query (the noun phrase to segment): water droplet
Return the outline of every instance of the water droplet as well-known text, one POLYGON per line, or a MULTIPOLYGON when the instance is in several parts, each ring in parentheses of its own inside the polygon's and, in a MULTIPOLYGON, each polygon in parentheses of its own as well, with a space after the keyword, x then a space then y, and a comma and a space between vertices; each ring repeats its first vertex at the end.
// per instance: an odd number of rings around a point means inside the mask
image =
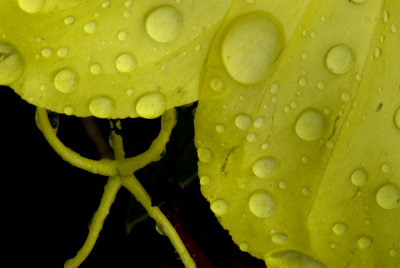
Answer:
POLYGON ((144 118, 151 119, 156 118, 162 115, 164 112, 166 108, 166 99, 163 93, 154 92, 156 93, 150 93, 143 96, 138 99, 136 105, 136 111, 139 116, 144 118))
POLYGON ((131 88, 129 89, 127 89, 126 93, 128 96, 132 96, 135 92, 135 90, 131 88))
POLYGON ((390 20, 390 14, 386 9, 383 13, 383 17, 381 18, 383 18, 383 22, 385 23, 388 22, 389 18, 390 20))
POLYGON ((282 189, 287 189, 288 185, 287 182, 282 180, 282 181, 279 182, 279 188, 282 189))
POLYGON ((48 58, 52 56, 53 52, 54 51, 50 48, 43 48, 41 52, 41 55, 46 58, 48 58))
POLYGON ((300 114, 296 122, 295 127, 295 131, 298 137, 306 141, 314 141, 322 137, 325 129, 325 120, 323 114, 317 110, 312 108, 308 108, 300 114))
POLYGON ((301 57, 304 61, 305 60, 308 58, 309 54, 307 52, 303 52, 305 53, 302 53, 301 57))
POLYGON ((275 203, 273 199, 269 194, 264 191, 257 191, 252 194, 249 200, 249 208, 252 213, 253 214, 257 217, 262 218, 266 218, 272 215, 275 208, 275 203))
POLYGON ((202 49, 202 45, 201 44, 197 44, 195 47, 195 48, 196 51, 200 51, 202 49))
POLYGON ((391 169, 390 165, 386 163, 384 163, 383 165, 382 163, 381 169, 383 173, 389 173, 391 169))
POLYGON ((276 94, 279 90, 279 88, 280 88, 278 83, 274 83, 274 85, 273 83, 270 89, 270 91, 272 94, 276 94))
POLYGON ((305 195, 310 195, 311 192, 309 188, 307 187, 303 187, 302 189, 302 193, 305 195))
POLYGON ((380 57, 380 56, 382 52, 383 51, 379 48, 375 48, 374 53, 374 54, 376 58, 380 57))
POLYGON ((65 106, 63 110, 66 115, 72 115, 74 111, 74 108, 71 106, 65 106))
POLYGON ((360 237, 357 242, 359 248, 361 249, 365 249, 369 248, 372 244, 372 239, 368 237, 364 236, 362 237, 360 237))
POLYGON ((286 243, 287 243, 288 238, 286 234, 280 233, 276 233, 271 236, 271 238, 272 242, 277 245, 282 245, 286 243))
POLYGON ((131 16, 132 12, 129 10, 123 12, 123 17, 127 18, 131 16))
POLYGON ((398 254, 398 250, 394 249, 390 249, 389 251, 389 255, 393 257, 397 255, 398 254))
POLYGON ((19 7, 24 11, 28 13, 36 13, 40 11, 43 7, 44 6, 45 0, 18 0, 19 7))
POLYGON ((93 116, 100 118, 109 118, 112 114, 113 113, 115 108, 115 104, 114 101, 110 98, 106 96, 97 96, 92 99, 89 104, 89 110, 93 116))
POLYGON ((342 75, 348 72, 352 69, 355 60, 354 53, 348 46, 344 45, 337 45, 330 49, 326 57, 326 64, 328 69, 333 73, 338 75, 342 75))
POLYGON ((22 73, 24 69, 24 62, 20 54, 12 47, 0 41, 0 85, 8 85, 12 83, 18 79, 22 73))
POLYGON ((181 15, 178 10, 173 7, 169 6, 164 6, 156 9, 150 12, 147 17, 145 24, 146 30, 149 36, 156 41, 163 43, 170 42, 176 39, 179 35, 183 26, 183 20, 181 15))
POLYGON ((263 143, 261 146, 262 149, 265 150, 269 148, 269 143, 263 143))
POLYGON ((308 164, 310 162, 310 158, 307 156, 303 156, 302 155, 301 160, 304 164, 308 164))
POLYGON ((264 81, 269 75, 284 45, 284 40, 281 27, 276 24, 275 20, 266 15, 260 15, 260 13, 252 13, 238 18, 230 24, 222 45, 222 56, 223 62, 230 76, 237 81, 244 84, 255 84, 264 81))
POLYGON ((263 157, 259 159, 253 164, 252 169, 253 172, 258 178, 265 179, 271 178, 276 172, 278 165, 275 159, 271 157, 263 157))
POLYGON ((119 31, 121 32, 118 32, 117 36, 118 40, 123 41, 125 41, 126 40, 128 36, 127 32, 123 31, 119 31))
POLYGON ((104 1, 102 4, 102 7, 105 8, 109 7, 111 5, 111 1, 107 0, 108 1, 104 1))
POLYGON ((75 22, 75 18, 73 16, 69 16, 64 19, 64 24, 67 25, 71 25, 75 22))
POLYGON ((210 183, 211 179, 209 176, 202 175, 204 176, 200 176, 200 184, 202 185, 206 185, 210 183))
POLYGON ((342 235, 347 231, 347 227, 345 223, 339 222, 340 223, 335 223, 332 228, 332 230, 334 233, 334 234, 338 235, 342 235))
POLYGON ((210 207, 212 211, 213 211, 216 216, 221 216, 225 215, 228 211, 229 209, 229 205, 225 200, 221 199, 217 199, 212 202, 210 207))
POLYGON ((102 69, 101 65, 97 64, 94 64, 90 66, 90 72, 94 75, 100 75, 102 73, 102 69))
POLYGON ((249 244, 245 242, 243 242, 239 244, 240 251, 241 250, 245 252, 247 252, 249 248, 249 244))
POLYGON ((298 81, 299 86, 301 87, 305 87, 307 84, 307 78, 305 77, 300 77, 298 81))
POLYGON ((126 0, 124 4, 125 7, 130 7, 131 6, 133 1, 131 0, 126 0))
POLYGON ((264 125, 265 121, 265 118, 262 116, 260 116, 255 119, 253 124, 255 128, 260 128, 264 125))
POLYGON ((216 125, 216 130, 219 134, 220 133, 224 132, 226 128, 225 127, 225 126, 221 124, 217 124, 219 125, 216 125))
POLYGON ((67 57, 69 53, 69 49, 66 47, 60 47, 57 51, 57 55, 62 58, 63 58, 67 57))
POLYGON ((59 92, 66 93, 70 93, 76 90, 77 87, 79 82, 78 77, 78 76, 73 70, 69 69, 62 69, 55 75, 54 80, 54 84, 56 88, 59 92))
POLYGON ((321 81, 317 82, 317 88, 320 89, 324 89, 325 88, 325 84, 321 81))
POLYGON ((396 186, 392 184, 385 184, 379 188, 376 194, 376 200, 379 206, 385 209, 393 209, 397 207, 400 203, 400 192, 397 186, 396 186))
POLYGON ((396 126, 396 127, 400 129, 400 106, 395 113, 394 116, 394 122, 396 126))
POLYGON ((217 78, 215 78, 211 80, 210 85, 213 90, 217 92, 218 92, 222 91, 225 87, 224 83, 221 79, 217 78))
POLYGON ((254 142, 256 139, 257 135, 256 134, 252 132, 253 133, 249 133, 246 138, 248 142, 254 142))
POLYGON ((197 150, 198 157, 200 162, 204 163, 208 163, 212 161, 213 157, 213 153, 210 149, 203 147, 202 147, 197 150))
POLYGON ((352 173, 350 178, 352 183, 356 186, 363 186, 366 182, 368 178, 368 176, 365 170, 363 169, 357 169, 352 173))
POLYGON ((341 94, 341 99, 345 102, 349 102, 351 100, 351 96, 347 91, 343 91, 341 94))
POLYGON ((397 26, 394 24, 392 24, 390 28, 390 29, 392 33, 396 33, 398 30, 397 26))
POLYGON ((91 21, 91 22, 86 23, 83 28, 86 33, 88 34, 92 34, 96 31, 97 27, 97 23, 95 21, 91 21))
POLYGON ((122 53, 124 54, 119 55, 117 59, 116 60, 115 65, 118 71, 122 73, 128 73, 132 71, 133 71, 137 64, 135 57, 130 54, 126 53, 122 53))
POLYGON ((250 128, 252 123, 250 116, 243 114, 239 114, 235 119, 235 123, 236 127, 242 130, 246 130, 250 128))
POLYGON ((332 242, 330 245, 331 248, 334 249, 335 249, 339 246, 337 242, 332 242))

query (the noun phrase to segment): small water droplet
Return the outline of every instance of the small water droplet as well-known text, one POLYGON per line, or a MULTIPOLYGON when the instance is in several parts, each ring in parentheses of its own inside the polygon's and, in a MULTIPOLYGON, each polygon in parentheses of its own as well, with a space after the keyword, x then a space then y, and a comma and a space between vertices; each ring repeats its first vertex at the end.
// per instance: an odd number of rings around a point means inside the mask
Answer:
POLYGON ((325 86, 324 82, 320 81, 318 82, 317 83, 317 88, 320 89, 324 89, 325 87, 325 86))
POLYGON ((253 215, 260 218, 266 218, 271 216, 272 215, 275 208, 275 202, 273 199, 267 192, 263 191, 255 191, 251 196, 249 200, 249 208, 253 215))
POLYGON ((366 182, 368 178, 368 176, 365 170, 363 169, 357 169, 355 170, 354 170, 350 177, 351 181, 355 186, 360 186, 358 187, 365 185, 366 182))
POLYGON ((108 118, 111 116, 115 109, 115 105, 114 101, 110 98, 106 96, 96 96, 90 101, 89 106, 89 110, 93 116, 100 118, 108 118))
POLYGON ((102 72, 102 68, 100 64, 94 64, 90 66, 90 72, 94 75, 100 75, 102 72))
POLYGON ((398 30, 397 26, 394 24, 392 24, 390 28, 390 29, 392 33, 396 33, 398 30))
POLYGON ((301 157, 301 161, 305 164, 308 164, 310 162, 310 158, 307 156, 305 155, 301 157))
POLYGON ((24 62, 22 56, 11 46, 0 41, 0 85, 8 85, 17 80, 21 75, 24 69, 24 62))
POLYGON ((125 41, 126 40, 128 36, 127 32, 123 31, 119 31, 121 32, 118 32, 117 36, 118 40, 123 41, 125 41))
POLYGON ((183 19, 179 11, 175 8, 171 6, 162 6, 152 11, 147 15, 145 24, 146 30, 149 36, 154 40, 158 42, 165 43, 170 42, 176 39, 179 35, 182 29, 183 25, 183 19))
POLYGON ((196 51, 200 51, 202 49, 202 45, 201 44, 197 44, 195 47, 195 48, 196 51))
POLYGON ((280 88, 278 83, 274 83, 274 85, 273 83, 270 89, 270 91, 272 94, 276 94, 279 90, 279 88, 280 88))
POLYGON ((218 92, 222 91, 225 87, 224 83, 221 79, 217 78, 215 78, 211 80, 210 85, 213 90, 217 92, 218 92))
POLYGON ((96 31, 97 27, 97 22, 93 21, 86 23, 83 28, 84 30, 87 34, 92 34, 96 31))
POLYGON ((388 21, 390 18, 390 14, 386 9, 383 13, 383 17, 382 18, 384 23, 388 22, 388 21))
POLYGON ((307 78, 305 77, 300 77, 298 81, 298 83, 300 87, 304 87, 307 86, 307 78))
POLYGON ((213 211, 216 216, 221 216, 225 215, 228 211, 229 209, 229 205, 225 200, 221 199, 217 199, 212 202, 210 207, 212 211, 213 211))
POLYGON ((67 25, 71 25, 75 22, 75 18, 73 16, 69 16, 64 19, 64 24, 67 25))
POLYGON ((379 206, 385 209, 393 209, 397 207, 400 203, 400 192, 397 186, 396 186, 392 184, 385 184, 379 188, 376 194, 376 200, 379 206))
POLYGON ((280 233, 276 233, 271 236, 271 238, 272 242, 277 245, 282 245, 286 243, 287 243, 288 239, 288 236, 286 234, 280 233))
POLYGON ((45 1, 46 0, 18 0, 19 7, 24 11, 31 14, 36 13, 37 13, 44 7, 45 1))
POLYGON ((376 58, 380 57, 380 56, 382 52, 383 51, 379 48, 375 48, 374 54, 376 58))
POLYGON ((208 148, 202 147, 197 150, 198 157, 200 162, 205 163, 210 163, 212 161, 213 157, 213 152, 208 148))
POLYGON ((269 143, 263 143, 261 146, 262 149, 265 150, 269 148, 269 143))
POLYGON ((253 126, 256 128, 260 128, 264 125, 265 121, 265 118, 262 116, 257 117, 254 121, 253 126))
POLYGON ((303 187, 302 189, 302 193, 305 195, 310 195, 311 192, 309 188, 307 187, 303 187))
POLYGON ((249 133, 246 138, 248 142, 254 142, 255 141, 257 136, 256 135, 256 134, 252 132, 253 133, 249 133))
POLYGON ((126 93, 128 96, 132 96, 135 92, 135 90, 131 88, 129 89, 127 89, 126 93))
POLYGON ((345 223, 339 222, 340 223, 335 223, 332 228, 332 231, 335 233, 333 234, 339 235, 343 235, 347 230, 347 225, 345 223))
POLYGON ((102 4, 102 7, 105 8, 109 7, 111 5, 111 1, 107 0, 108 1, 104 1, 102 4))
POLYGON ((348 46, 344 45, 337 45, 330 49, 326 57, 326 64, 328 69, 333 73, 338 75, 342 75, 348 72, 352 69, 355 60, 354 53, 348 46))
POLYGON ((133 0, 126 0, 124 4, 125 7, 130 7, 132 4, 133 0))
POLYGON ((393 257, 397 255, 398 254, 398 250, 394 249, 390 249, 389 251, 389 255, 393 257))
POLYGON ((390 165, 386 163, 384 163, 383 165, 382 163, 381 169, 383 173, 389 173, 391 169, 390 165))
POLYGON ((300 114, 296 122, 295 127, 295 131, 298 137, 306 141, 314 141, 321 138, 324 133, 325 129, 325 121, 324 117, 321 112, 317 110, 312 108, 308 108, 300 114))
POLYGON ((332 242, 330 245, 331 248, 334 249, 338 248, 338 246, 339 246, 337 242, 332 242))
POLYGON ((351 96, 347 91, 343 91, 341 94, 341 99, 345 102, 349 102, 351 100, 351 96))
POLYGON ((219 125, 216 125, 216 130, 219 134, 220 133, 224 132, 226 128, 225 127, 225 126, 221 124, 217 124, 219 125))
POLYGON ((236 127, 242 130, 246 130, 250 128, 252 123, 251 117, 247 115, 243 114, 239 114, 235 119, 235 123, 236 127))
POLYGON ((302 53, 301 57, 304 61, 305 60, 308 58, 309 54, 307 52, 303 52, 305 53, 302 53))
POLYGON ((135 57, 130 54, 126 53, 122 53, 124 54, 119 55, 117 59, 116 60, 115 65, 118 71, 122 73, 128 73, 132 71, 133 71, 137 64, 135 57))
POLYGON ((136 107, 136 111, 139 116, 143 118, 150 119, 156 118, 162 115, 164 112, 166 108, 166 99, 163 93, 154 92, 156 93, 151 93, 144 95, 137 100, 136 107))
POLYGON ((204 176, 200 176, 200 185, 206 185, 210 183, 211 179, 209 176, 208 176, 202 175, 204 176))
POLYGON ((239 244, 240 251, 241 250, 245 252, 247 252, 249 248, 249 244, 245 242, 243 242, 239 244))
POLYGON ((287 182, 282 180, 282 181, 279 182, 279 188, 282 189, 287 189, 288 185, 287 182))
POLYGON ((63 110, 66 115, 72 115, 74 111, 74 108, 71 106, 65 106, 63 110))
POLYGON ((284 46, 284 39, 281 31, 275 20, 270 19, 266 16, 262 16, 255 12, 240 17, 233 21, 229 26, 222 44, 222 60, 227 71, 231 77, 240 83, 245 84, 256 84, 265 80, 270 74, 284 46))
POLYGON ((364 236, 363 236, 359 238, 357 242, 359 248, 361 249, 365 249, 369 248, 372 244, 372 239, 368 237, 364 236))
POLYGON ((278 167, 277 161, 274 158, 270 157, 263 157, 259 159, 253 164, 252 169, 253 173, 259 178, 263 179, 267 179, 272 177, 275 174, 278 167))
POLYGON ((53 54, 53 50, 50 48, 43 48, 41 51, 41 55, 46 58, 48 58, 52 56, 53 54))
POLYGON ((63 58, 67 57, 69 53, 69 49, 66 47, 60 47, 57 51, 57 55, 62 58, 63 58))
POLYGON ((70 93, 76 90, 79 82, 78 77, 78 76, 73 70, 69 69, 62 69, 55 75, 54 80, 54 85, 59 92, 66 93, 70 93))

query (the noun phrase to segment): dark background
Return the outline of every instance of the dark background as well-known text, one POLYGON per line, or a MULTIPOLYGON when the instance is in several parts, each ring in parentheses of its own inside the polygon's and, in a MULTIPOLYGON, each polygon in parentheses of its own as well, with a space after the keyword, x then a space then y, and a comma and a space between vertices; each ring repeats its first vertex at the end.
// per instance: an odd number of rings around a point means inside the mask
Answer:
MULTIPOLYGON (((47 143, 35 123, 35 107, 24 101, 8 87, 0 87, 1 135, 2 146, 1 175, 1 212, 2 226, 1 230, 2 262, 13 264, 9 267, 63 267, 63 262, 74 256, 86 238, 90 221, 99 204, 107 178, 91 174, 74 167, 60 158, 47 143)), ((169 168, 163 173, 159 171, 160 166, 150 167, 136 173, 157 204, 176 223, 183 227, 189 240, 197 247, 195 254, 203 256, 199 267, 265 267, 264 263, 239 250, 232 241, 227 231, 223 230, 210 210, 208 202, 201 196, 197 177, 184 185, 180 179, 173 178, 177 171, 170 168, 167 162, 163 165, 169 168)), ((117 197, 94 249, 87 259, 80 267, 111 267, 115 268, 136 267, 183 267, 168 239, 156 232, 154 220, 148 219, 136 224, 128 236, 125 225, 132 219, 132 208, 137 207, 133 198, 125 189, 121 189, 117 197)), ((60 115, 58 135, 65 144, 87 157, 99 158, 94 143, 87 135, 80 119, 60 115)), ((126 145, 134 155, 136 150, 145 150, 158 132, 159 120, 130 119, 122 122, 126 130, 123 135, 128 136, 126 145)), ((190 140, 183 158, 194 164, 196 157, 192 142, 190 140)), ((183 121, 180 115, 180 122, 184 121, 184 131, 188 132, 184 139, 193 139, 192 123, 187 116, 183 121)), ((109 121, 103 120, 98 122, 107 136, 109 121)), ((173 133, 172 139, 179 143, 182 134, 173 133)), ((170 159, 182 161, 180 154, 170 156, 170 159)))

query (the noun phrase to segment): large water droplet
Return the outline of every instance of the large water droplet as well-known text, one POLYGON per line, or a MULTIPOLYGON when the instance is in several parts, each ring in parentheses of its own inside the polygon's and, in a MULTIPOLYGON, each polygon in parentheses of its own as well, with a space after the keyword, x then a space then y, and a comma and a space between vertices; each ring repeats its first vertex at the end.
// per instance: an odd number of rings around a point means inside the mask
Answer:
POLYGON ((271 236, 271 238, 272 242, 277 245, 282 245, 286 243, 287 243, 288 239, 288 236, 286 234, 282 233, 276 233, 271 236))
POLYGON ((24 11, 28 13, 36 13, 40 11, 43 7, 44 6, 45 0, 18 0, 19 7, 24 11))
POLYGON ((124 54, 119 55, 117 59, 116 60, 115 65, 118 71, 122 73, 128 73, 132 71, 133 71, 137 64, 135 57, 130 54, 126 53, 122 53, 124 54))
POLYGON ((150 12, 146 19, 145 25, 147 33, 150 37, 156 41, 163 43, 169 42, 175 40, 179 35, 183 26, 183 20, 181 15, 178 10, 173 7, 169 6, 164 6, 156 9, 150 12))
POLYGON ((161 93, 149 93, 139 98, 136 104, 136 111, 139 116, 144 118, 151 119, 156 118, 160 116, 164 113, 166 106, 166 100, 165 96, 161 93))
POLYGON ((250 116, 243 114, 239 114, 235 119, 235 123, 236 127, 242 130, 246 130, 250 128, 252 123, 252 120, 250 116))
POLYGON ((250 196, 249 203, 249 208, 252 213, 257 217, 262 218, 266 218, 272 215, 275 208, 275 203, 272 197, 267 193, 263 191, 258 191, 254 193, 250 196))
POLYGON ((264 157, 259 159, 253 164, 252 169, 253 172, 258 178, 267 179, 273 176, 276 172, 278 165, 275 159, 271 157, 264 157))
POLYGON ((200 162, 207 163, 211 162, 213 158, 213 153, 210 149, 203 147, 202 147, 197 150, 198 157, 200 162))
POLYGON ((96 31, 97 27, 97 23, 94 21, 90 21, 92 22, 89 22, 85 24, 83 30, 84 28, 84 31, 88 34, 92 34, 96 31))
POLYGON ((357 242, 359 248, 361 249, 365 249, 369 248, 372 244, 372 239, 368 237, 364 236, 363 236, 359 238, 357 242))
POLYGON ((24 64, 23 60, 21 56, 14 48, 7 44, 0 42, 0 85, 8 85, 18 79, 22 73, 24 69, 24 64))
POLYGON ((89 106, 89 110, 95 117, 104 118, 109 118, 113 112, 115 108, 115 104, 113 100, 110 98, 106 96, 97 96, 91 100, 89 106))
POLYGON ((358 169, 352 172, 354 173, 351 174, 351 178, 350 178, 352 183, 356 186, 363 186, 366 182, 368 178, 368 176, 365 170, 363 169, 358 169))
POLYGON ((70 93, 76 90, 77 87, 79 82, 78 77, 78 75, 73 70, 69 69, 62 69, 55 75, 54 80, 54 85, 59 92, 66 93, 70 93))
POLYGON ((217 199, 212 202, 210 207, 212 211, 213 211, 216 216, 221 216, 226 214, 227 213, 229 209, 229 205, 225 200, 221 199, 217 199))
POLYGON ((347 227, 346 224, 342 223, 335 223, 332 228, 332 231, 337 235, 342 235, 347 231, 347 227))
POLYGON ((397 186, 396 186, 392 184, 385 184, 379 188, 376 194, 376 200, 379 206, 385 209, 393 209, 399 206, 400 202, 400 192, 397 186))
POLYGON ((228 72, 232 78, 241 83, 246 84, 255 84, 263 81, 268 77, 280 53, 284 46, 284 40, 281 28, 274 19, 266 14, 258 12, 243 16, 233 21, 230 25, 222 45, 222 54, 223 62, 228 72))
POLYGON ((340 75, 344 74, 348 72, 352 69, 355 60, 354 53, 348 46, 344 45, 338 45, 330 49, 326 57, 326 63, 327 67, 331 72, 335 74, 340 75))
POLYGON ((400 129, 400 106, 395 113, 394 116, 394 122, 396 126, 396 127, 400 129))
POLYGON ((313 108, 308 108, 300 114, 296 122, 295 127, 295 131, 298 136, 302 139, 306 141, 313 141, 321 138, 325 130, 325 118, 321 112, 313 108))

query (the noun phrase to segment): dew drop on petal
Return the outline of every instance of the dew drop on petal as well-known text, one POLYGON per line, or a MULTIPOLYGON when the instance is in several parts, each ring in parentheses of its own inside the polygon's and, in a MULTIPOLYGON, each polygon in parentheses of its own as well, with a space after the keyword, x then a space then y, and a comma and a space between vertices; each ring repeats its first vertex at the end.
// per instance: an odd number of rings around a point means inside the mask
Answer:
POLYGON ((158 117, 162 115, 164 112, 166 108, 166 99, 164 95, 164 94, 156 92, 152 93, 150 93, 143 96, 138 99, 136 103, 136 111, 139 116, 148 119, 153 119, 158 117))
POLYGON ((369 248, 372 244, 372 239, 368 237, 364 236, 363 236, 359 238, 357 242, 359 248, 361 249, 365 249, 369 248))
POLYGON ((89 104, 89 110, 93 116, 100 118, 109 118, 114 111, 115 107, 115 105, 114 101, 110 98, 106 96, 97 96, 92 99, 89 104))
POLYGON ((204 163, 208 163, 212 161, 213 157, 213 152, 208 148, 202 147, 197 150, 198 157, 200 162, 204 163))
POLYGON ((354 64, 355 60, 354 52, 348 46, 344 45, 337 45, 330 49, 326 57, 326 64, 328 69, 333 73, 338 75, 342 75, 350 71, 352 68, 354 64))
POLYGON ((133 71, 137 64, 135 57, 130 54, 126 53, 122 53, 124 54, 119 55, 117 59, 116 60, 115 65, 118 71, 122 73, 128 73, 132 71, 133 71))
POLYGON ((228 211, 229 209, 229 205, 225 200, 221 199, 217 199, 212 202, 210 207, 212 211, 213 211, 216 216, 221 216, 225 215, 228 211))
POLYGON ((256 192, 252 194, 249 200, 249 208, 252 213, 253 214, 257 217, 262 218, 266 218, 272 215, 275 208, 275 202, 273 199, 267 192, 263 191, 256 191, 256 192))
POLYGON ((36 13, 40 11, 43 7, 45 2, 45 0, 18 0, 19 7, 24 11, 28 13, 36 13))
POLYGON ((385 184, 379 188, 376 194, 376 199, 377 203, 381 208, 386 209, 393 209, 399 206, 400 202, 400 192, 397 186, 396 186, 392 184, 385 184))
POLYGON ((271 157, 264 157, 259 159, 253 164, 252 169, 253 173, 259 178, 263 179, 267 179, 271 177, 275 174, 278 167, 278 165, 275 159, 271 157))
POLYGON ((163 43, 170 42, 176 39, 179 35, 182 29, 183 25, 183 20, 182 16, 179 11, 175 8, 171 6, 162 6, 152 11, 147 15, 145 24, 146 30, 149 36, 156 41, 163 43))
POLYGON ((332 230, 334 233, 334 234, 338 235, 342 235, 347 231, 347 227, 346 224, 339 222, 341 223, 335 223, 332 228, 332 230))
POLYGON ((24 62, 22 56, 14 48, 7 44, 0 42, 0 85, 9 85, 20 77, 24 69, 24 62))
POLYGON ((368 176, 365 170, 363 169, 358 169, 354 170, 350 177, 351 181, 354 185, 359 187, 364 185, 366 182, 368 178, 368 176))
POLYGON ((252 120, 250 116, 243 114, 239 114, 235 119, 235 123, 236 127, 242 130, 246 130, 250 128, 252 123, 252 120))
POLYGON ((79 82, 78 77, 78 75, 73 70, 69 69, 62 69, 55 75, 54 80, 54 85, 56 89, 60 92, 65 93, 70 93, 76 90, 77 87, 79 82))
POLYGON ((298 137, 306 141, 314 141, 321 138, 324 133, 325 129, 325 119, 322 113, 317 110, 312 108, 308 108, 300 114, 295 124, 295 131, 298 137))
POLYGON ((286 243, 287 243, 288 239, 288 236, 286 234, 280 233, 276 233, 271 236, 271 238, 272 242, 277 245, 282 245, 286 243))

